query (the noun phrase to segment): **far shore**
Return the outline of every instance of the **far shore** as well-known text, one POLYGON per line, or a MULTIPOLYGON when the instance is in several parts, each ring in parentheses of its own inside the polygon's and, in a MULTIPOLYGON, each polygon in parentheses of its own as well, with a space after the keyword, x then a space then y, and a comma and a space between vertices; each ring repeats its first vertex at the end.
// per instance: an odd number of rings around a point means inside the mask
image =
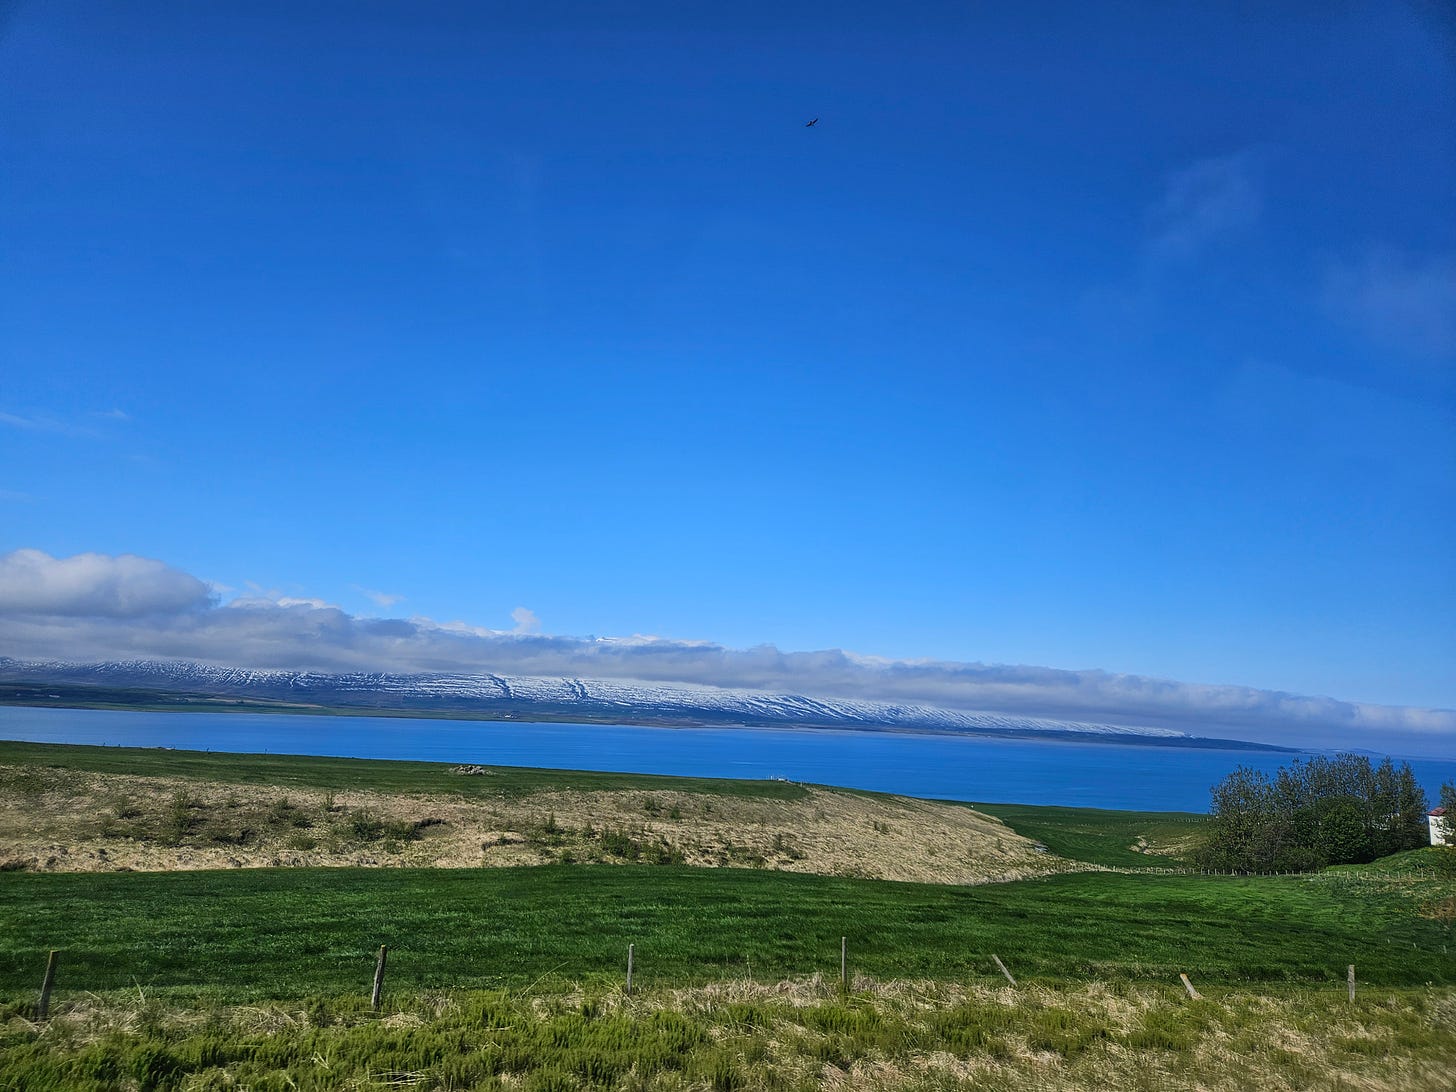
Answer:
POLYGON ((956 736, 1029 742, 1068 742, 1300 754, 1299 748, 1227 738, 1188 736, 1167 736, 1050 729, 940 729, 858 724, 768 721, 750 722, 646 714, 614 717, 594 716, 587 712, 555 713, 549 710, 478 709, 332 705, 163 691, 119 689, 97 694, 89 687, 7 684, 0 696, 0 707, 78 709, 123 712, 273 714, 312 716, 389 718, 502 723, 578 724, 675 729, 733 729, 795 731, 827 731, 924 736, 956 736))

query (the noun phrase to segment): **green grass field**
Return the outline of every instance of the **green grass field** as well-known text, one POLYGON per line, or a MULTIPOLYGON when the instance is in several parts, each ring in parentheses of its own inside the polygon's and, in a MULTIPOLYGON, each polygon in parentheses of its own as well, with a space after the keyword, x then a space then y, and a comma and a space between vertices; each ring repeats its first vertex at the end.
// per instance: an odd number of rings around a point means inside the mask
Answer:
POLYGON ((48 949, 62 950, 66 989, 101 991, 133 987, 231 998, 283 998, 364 988, 378 944, 391 947, 390 984, 402 989, 519 987, 545 975, 584 981, 618 977, 633 942, 643 982, 690 983, 750 976, 769 980, 837 970, 840 936, 847 936, 854 969, 879 978, 975 979, 995 976, 989 954, 998 953, 1020 977, 1049 981, 1124 980, 1175 981, 1180 970, 1207 984, 1336 982, 1356 962, 1363 980, 1380 984, 1456 983, 1450 925, 1418 917, 1399 893, 1305 880, 1079 873, 1036 881, 962 888, 721 869, 564 866, 497 870, 286 869, 180 873, 9 874, 0 883, 0 997, 21 998, 34 989, 48 949))
POLYGON ((1052 852, 1065 857, 1113 867, 1177 866, 1184 863, 1177 858, 1156 853, 1137 852, 1129 848, 1141 837, 1156 845, 1187 840, 1207 818, 1196 813, 1172 812, 1167 813, 991 803, 975 803, 976 809, 1001 819, 1018 833, 1043 843, 1052 852))
MULTIPOLYGON (((1353 961, 1366 981, 1393 984, 1456 982, 1450 919, 1421 915, 1408 872, 1426 873, 1441 851, 1423 851, 1383 865, 1384 881, 1086 873, 968 888, 725 869, 552 867, 493 870, 242 869, 219 872, 3 874, 0 885, 0 996, 18 997, 31 988, 47 949, 61 949, 72 989, 107 990, 133 985, 230 997, 285 997, 351 988, 370 972, 371 952, 385 943, 395 952, 390 982, 404 988, 517 986, 546 974, 584 980, 617 974, 628 942, 637 944, 642 974, 661 982, 702 982, 726 975, 778 978, 836 969, 840 936, 849 936, 855 968, 873 976, 954 979, 989 975, 992 951, 1030 978, 1052 981, 1167 979, 1182 970, 1213 981, 1313 983, 1338 978, 1353 961)), ((545 788, 668 788, 711 794, 795 798, 804 790, 784 782, 704 780, 495 767, 491 776, 453 776, 444 764, 48 745, 0 742, 0 762, 20 769, 44 767, 302 787, 521 796, 545 788)), ((1127 849, 1138 838, 1184 838, 1197 816, 990 804, 983 808, 1063 856, 1118 867, 1175 862, 1127 849)), ((1427 878, 1416 892, 1429 903, 1450 883, 1427 878)))

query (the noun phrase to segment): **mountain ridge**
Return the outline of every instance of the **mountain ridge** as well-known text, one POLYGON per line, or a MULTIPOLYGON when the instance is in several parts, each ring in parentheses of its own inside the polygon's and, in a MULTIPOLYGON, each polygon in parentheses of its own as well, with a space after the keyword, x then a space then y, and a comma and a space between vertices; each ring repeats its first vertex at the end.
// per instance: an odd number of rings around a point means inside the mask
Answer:
POLYGON ((103 689, 200 699, 297 703, 342 712, 421 716, 448 714, 488 719, 550 720, 571 719, 681 726, 923 731, 1016 738, 1061 738, 1172 746, 1233 746, 1285 750, 1247 741, 1202 737, 1171 729, 1064 720, 1002 713, 959 711, 927 704, 823 697, 678 683, 454 672, 332 672, 229 668, 184 661, 137 660, 96 662, 27 661, 0 656, 0 703, 17 704, 85 704, 85 689, 103 689), (82 688, 63 701, 60 695, 24 694, 24 687, 82 688))

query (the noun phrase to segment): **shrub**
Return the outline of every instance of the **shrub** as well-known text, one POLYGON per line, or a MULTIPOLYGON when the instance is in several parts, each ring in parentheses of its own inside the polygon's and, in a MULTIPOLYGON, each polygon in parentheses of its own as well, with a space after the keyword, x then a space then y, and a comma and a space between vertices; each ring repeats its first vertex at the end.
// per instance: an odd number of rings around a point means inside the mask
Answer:
POLYGON ((385 834, 385 824, 383 820, 372 812, 366 809, 361 809, 353 814, 350 818, 347 829, 359 841, 368 842, 379 841, 385 834))
POLYGON ((774 838, 773 851, 777 854, 794 861, 806 859, 807 854, 782 833, 777 833, 774 838))

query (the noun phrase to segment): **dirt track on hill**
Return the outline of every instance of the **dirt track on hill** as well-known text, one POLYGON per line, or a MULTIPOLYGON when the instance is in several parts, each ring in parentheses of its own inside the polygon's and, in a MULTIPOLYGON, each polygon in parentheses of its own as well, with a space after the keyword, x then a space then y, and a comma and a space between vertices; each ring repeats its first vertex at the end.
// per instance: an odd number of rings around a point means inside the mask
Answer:
POLYGON ((173 870, 242 867, 468 867, 577 862, 618 863, 629 861, 763 868, 806 873, 967 885, 1024 878, 1077 866, 1045 853, 996 819, 954 804, 811 788, 794 801, 673 791, 543 791, 517 799, 470 798, 447 791, 429 795, 291 790, 198 780, 0 766, 0 869, 50 871, 173 870))

